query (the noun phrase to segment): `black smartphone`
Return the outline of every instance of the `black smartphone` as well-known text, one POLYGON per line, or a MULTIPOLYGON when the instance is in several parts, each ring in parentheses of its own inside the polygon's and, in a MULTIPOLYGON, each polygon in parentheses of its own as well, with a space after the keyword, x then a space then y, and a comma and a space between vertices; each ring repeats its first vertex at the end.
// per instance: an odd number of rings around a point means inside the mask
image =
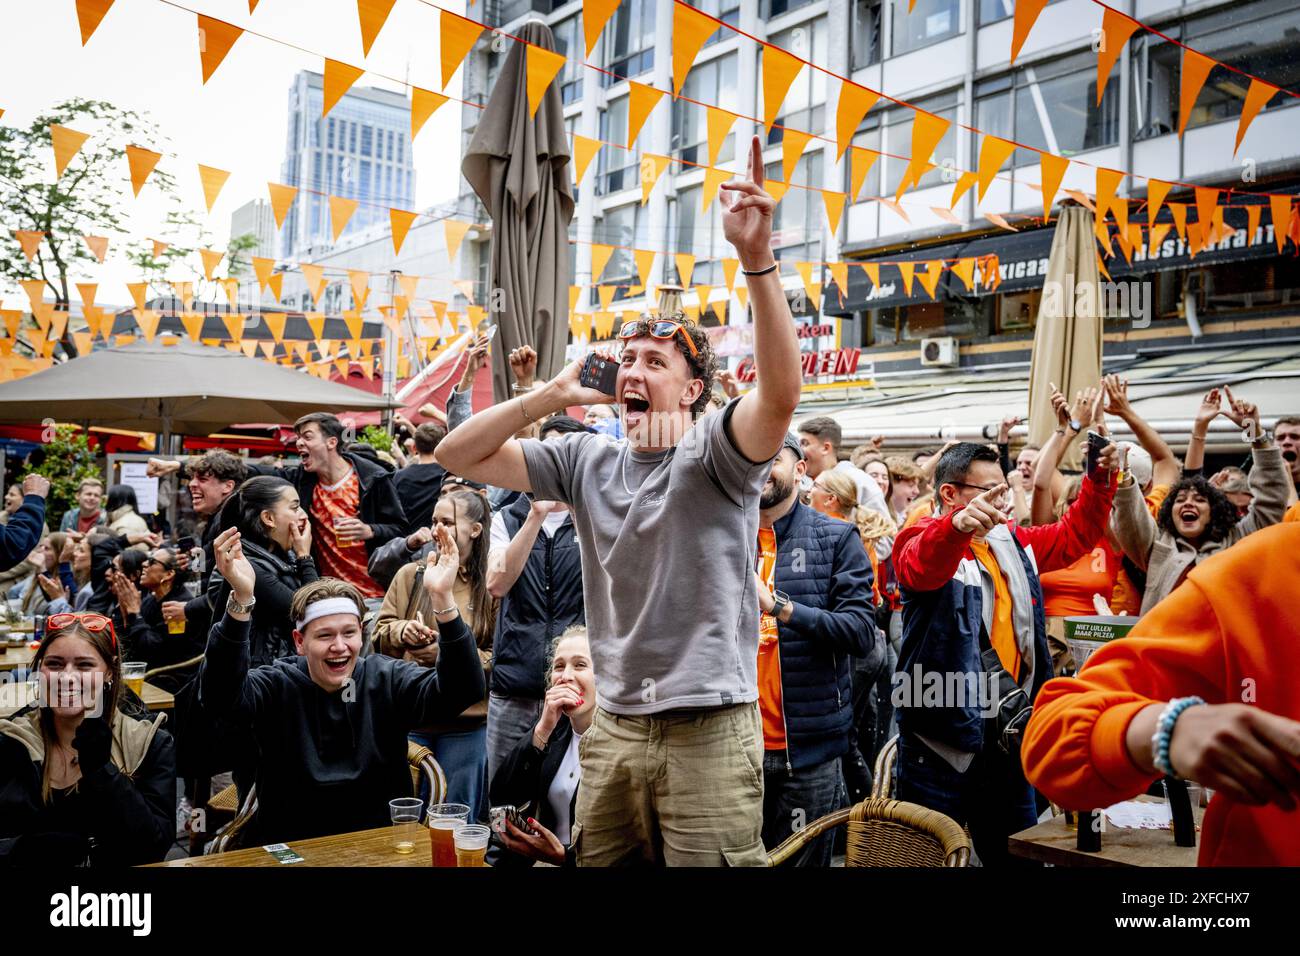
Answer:
POLYGON ((1094 477, 1102 451, 1111 441, 1107 438, 1090 430, 1087 433, 1087 440, 1088 444, 1085 463, 1086 473, 1089 477, 1094 477))
POLYGON ((176 542, 176 549, 185 552, 191 552, 196 546, 196 541, 193 535, 189 535, 180 537, 176 542))
POLYGON ((618 368, 618 362, 612 358, 606 358, 594 353, 587 357, 580 375, 580 383, 585 387, 593 388, 605 395, 615 396, 618 368))

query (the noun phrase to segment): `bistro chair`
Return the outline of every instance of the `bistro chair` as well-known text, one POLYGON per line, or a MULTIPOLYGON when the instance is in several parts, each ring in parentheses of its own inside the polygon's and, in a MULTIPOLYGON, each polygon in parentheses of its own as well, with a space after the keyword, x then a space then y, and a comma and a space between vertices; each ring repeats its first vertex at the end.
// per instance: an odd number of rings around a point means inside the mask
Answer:
POLYGON ((887 799, 893 795, 894 789, 893 771, 897 756, 898 738, 897 734, 882 747, 874 762, 872 790, 870 795, 872 798, 887 799))
POLYGON ((769 866, 779 866, 791 859, 805 846, 821 834, 842 824, 847 824, 846 867, 965 867, 969 865, 971 845, 967 834, 949 817, 912 803, 872 797, 855 805, 822 817, 793 834, 768 854, 769 866))
POLYGON ((204 659, 204 654, 200 653, 199 655, 187 660, 147 670, 144 675, 145 681, 148 681, 153 677, 160 675, 197 667, 204 659))

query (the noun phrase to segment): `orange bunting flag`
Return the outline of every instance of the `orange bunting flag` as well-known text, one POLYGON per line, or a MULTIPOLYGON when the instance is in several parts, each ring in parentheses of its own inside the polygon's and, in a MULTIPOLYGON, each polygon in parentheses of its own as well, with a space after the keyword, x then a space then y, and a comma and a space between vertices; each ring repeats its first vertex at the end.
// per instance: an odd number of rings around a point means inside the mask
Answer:
POLYGON ((597 154, 603 144, 601 141, 578 135, 573 133, 573 144, 574 184, 579 186, 592 160, 597 154))
POLYGON ((953 209, 965 194, 976 185, 978 178, 977 173, 968 171, 962 173, 955 184, 953 193, 950 202, 949 209, 953 209))
POLYGON ((421 277, 417 275, 398 275, 398 283, 408 300, 415 300, 417 289, 421 277))
POLYGON ((329 199, 329 207, 333 239, 337 243, 348 222, 358 207, 359 201, 331 195, 329 199))
POLYGON ((160 153, 133 145, 127 145, 125 150, 130 170, 130 176, 135 197, 138 197, 141 189, 161 157, 160 153))
POLYGON ((63 309, 53 312, 51 320, 50 337, 51 340, 58 341, 62 339, 66 330, 69 317, 69 313, 63 309))
POLYGON ((1171 223, 1163 223, 1149 228, 1149 234, 1148 257, 1155 257, 1156 251, 1161 245, 1165 236, 1173 228, 1171 223))
POLYGON ((1014 9, 1014 17, 1010 56, 1010 61, 1013 65, 1026 39, 1042 10, 1050 0, 1017 0, 1014 9))
POLYGON ((135 283, 127 283, 128 290, 137 309, 142 309, 146 308, 147 287, 147 282, 139 282, 135 283))
POLYGON ((75 285, 84 308, 93 308, 95 297, 97 290, 97 283, 79 283, 75 285))
POLYGON ((614 249, 613 245, 597 244, 593 243, 591 247, 591 272, 590 281, 594 284, 598 282, 609 260, 613 256, 614 249))
POLYGON ((850 153, 850 180, 851 186, 849 196, 856 203, 868 174, 879 157, 879 153, 872 150, 856 147, 852 147, 850 153))
POLYGON ((896 201, 909 186, 916 184, 925 173, 931 156, 951 125, 949 121, 933 114, 920 110, 916 110, 912 133, 912 152, 911 157, 895 198, 896 201))
POLYGON ((725 283, 729 293, 734 292, 736 275, 739 269, 739 260, 732 258, 721 259, 725 283))
POLYGON ((266 359, 273 359, 276 348, 276 343, 272 341, 261 340, 256 343, 258 348, 266 359))
POLYGON ((234 310, 238 305, 239 280, 236 278, 224 278, 226 279, 217 280, 223 291, 228 301, 229 306, 234 310))
POLYGON ((277 229, 282 228, 285 218, 295 199, 298 191, 297 187, 276 183, 268 182, 268 189, 270 197, 270 201, 277 229))
POLYGON ((147 342, 152 342, 156 334, 161 317, 158 312, 146 309, 135 309, 133 314, 147 342))
POLYGON ((324 313, 320 312, 305 312, 304 317, 312 333, 313 340, 320 344, 323 333, 325 318, 324 313))
POLYGON ((1215 61, 1189 48, 1184 48, 1181 69, 1179 120, 1179 136, 1182 137, 1198 96, 1210 72, 1216 64, 1215 61))
POLYGON ((224 256, 224 252, 220 250, 204 249, 199 249, 205 277, 208 281, 213 281, 215 277, 214 272, 224 256))
POLYGON ((357 5, 363 52, 363 56, 367 56, 375 40, 382 29, 392 10, 396 0, 357 0, 357 5))
POLYGON ((448 96, 416 87, 412 87, 411 116, 411 137, 413 141, 420 130, 432 114, 449 100, 448 96))
POLYGON ((734 290, 734 294, 739 301, 742 315, 747 312, 748 308, 749 293, 747 286, 743 285, 738 287, 734 290))
POLYGON ((826 190, 820 190, 823 200, 831 234, 835 236, 838 232, 839 225, 847 197, 845 193, 826 190))
POLYGON ((45 235, 44 231, 28 230, 13 230, 12 234, 19 243, 25 256, 29 262, 33 261, 37 254, 39 246, 45 235))
POLYGON ((1249 127, 1262 108, 1279 92, 1279 88, 1253 77, 1246 95, 1238 125, 1234 148, 1234 158, 1249 127))
POLYGON ((786 183, 790 182, 795 168, 808 143, 812 138, 812 134, 792 129, 786 128, 783 133, 782 149, 783 157, 783 179, 786 183))
POLYGON ((76 12, 79 24, 82 45, 85 46, 113 4, 114 0, 76 0, 76 12))
POLYGON ((951 272, 961 280, 967 292, 971 292, 973 289, 974 269, 976 260, 972 257, 969 257, 960 259, 951 265, 951 272))
POLYGON ((842 262, 827 263, 827 268, 832 277, 837 290, 839 300, 842 305, 847 287, 848 262, 842 262))
POLYGON ((242 338, 244 326, 245 316, 241 314, 226 314, 221 316, 223 322, 230 338, 233 342, 238 343, 242 338))
POLYGON ((535 117, 544 95, 566 62, 566 58, 560 54, 531 44, 526 47, 526 89, 531 117, 535 117))
POLYGON ((284 313, 267 312, 263 314, 263 319, 275 342, 279 343, 283 341, 283 336, 287 315, 284 313))
POLYGON ((20 280, 21 285, 28 297, 31 310, 34 314, 39 311, 44 295, 45 281, 38 279, 33 279, 29 280, 20 280))
POLYGON ((365 70, 325 57, 324 68, 322 118, 328 115, 331 110, 363 74, 365 70))
POLYGON ((389 209, 391 234, 395 255, 399 254, 407 234, 416 217, 416 213, 394 207, 389 209))
POLYGON ((282 271, 269 277, 267 284, 276 302, 279 303, 281 299, 284 275, 282 271))
POLYGON ((251 263, 258 281, 260 290, 265 291, 268 282, 274 270, 275 260, 272 258, 258 257, 252 257, 251 263))
POLYGON ((1186 241, 1187 229, 1187 204, 1183 203, 1169 203, 1168 205, 1174 220, 1174 224, 1180 239, 1186 241))
POLYGON ((1247 207, 1247 245, 1251 245, 1255 244, 1262 212, 1262 205, 1257 204, 1247 207))
POLYGON ((365 302, 368 297, 370 274, 363 270, 347 270, 353 300, 357 309, 364 308, 365 302))
POLYGON ((764 183, 764 188, 776 203, 780 203, 783 198, 789 189, 789 185, 788 181, 778 181, 769 179, 764 183))
POLYGON ((591 320, 590 314, 580 313, 572 313, 570 317, 569 324, 572 339, 576 341, 580 339, 585 339, 589 338, 589 331, 591 320))
POLYGON ((469 229, 472 224, 452 219, 443 219, 445 241, 449 263, 454 261, 458 251, 469 229))
POLYGON ((705 170, 703 186, 701 191, 702 207, 705 212, 719 194, 721 185, 733 178, 733 174, 727 170, 710 167, 705 170))
POLYGON ((906 294, 909 298, 912 294, 912 289, 915 267, 915 263, 911 262, 902 262, 897 264, 906 294))
POLYGON ((942 207, 930 207, 932 212, 941 219, 947 222, 957 225, 964 225, 963 221, 960 219, 951 211, 942 207))
POLYGON ((346 326, 352 339, 360 339, 363 329, 364 321, 359 309, 343 310, 342 315, 346 326))
POLYGON ((1064 191, 1067 196, 1096 215, 1098 212, 1097 207, 1089 196, 1080 190, 1074 189, 1065 189, 1064 191))
POLYGON ((838 162, 851 144, 853 135, 871 108, 879 99, 880 93, 844 80, 842 81, 837 108, 836 130, 837 136, 837 147, 836 158, 838 162))
POLYGON ((680 95, 688 74, 705 41, 719 29, 718 21, 693 7, 681 2, 674 4, 672 35, 673 88, 675 95, 680 95))
POLYGON ((61 177, 69 163, 83 145, 89 134, 80 132, 52 123, 49 128, 55 161, 56 178, 61 177))
POLYGON ((1119 186, 1126 174, 1122 171, 1097 167, 1096 172, 1096 214, 1099 224, 1116 203, 1116 194, 1119 186))
POLYGON ((982 201, 992 181, 1016 147, 1014 143, 987 134, 982 141, 977 174, 978 188, 978 200, 982 201))
POLYGON ((678 273, 680 285, 688 288, 691 284, 691 280, 695 263, 695 256, 691 254, 682 253, 674 255, 674 260, 678 273))
POLYGON ((172 281, 170 284, 173 292, 173 296, 181 302, 183 311, 188 311, 191 307, 193 296, 193 283, 186 281, 172 281))
POLYGON ((925 270, 916 276, 932 300, 934 300, 938 282, 942 273, 942 263, 936 260, 927 262, 925 270))
POLYGON ((615 285, 603 285, 596 288, 602 311, 608 311, 612 305, 613 299, 619 287, 615 285))
POLYGON ((204 322, 204 317, 203 313, 186 312, 179 317, 182 325, 192 342, 198 343, 201 335, 204 322))
POLYGON ((1148 215, 1148 228, 1154 228, 1157 217, 1173 184, 1155 179, 1149 179, 1147 193, 1148 215))
POLYGON ((985 217, 991 222, 999 227, 1013 232, 1018 231, 1015 227, 1011 226, 1008 222, 1002 215, 995 213, 984 213, 985 217))
POLYGON ((1271 216, 1275 241, 1279 254, 1283 251, 1291 218, 1291 209, 1292 201, 1289 196, 1273 194, 1269 196, 1271 216))
POLYGON ((640 173, 642 196, 641 203, 642 207, 646 204, 655 186, 672 160, 669 157, 646 153, 641 157, 640 168, 640 173))
POLYGON ((1050 153, 1040 152, 1041 168, 1041 186, 1043 195, 1044 211, 1044 220, 1050 219, 1052 205, 1069 164, 1068 160, 1050 153))
POLYGON ((724 300, 720 300, 712 303, 711 308, 719 325, 727 325, 727 317, 728 301, 724 300))
POLYGON ((253 358, 258 346, 257 340, 251 339, 239 343, 239 350, 243 352, 246 357, 253 358))
POLYGON ((1195 193, 1198 221, 1207 229, 1214 218, 1220 192, 1217 188, 1195 187, 1195 193))
POLYGON ((197 17, 202 79, 203 85, 207 82, 222 62, 234 44, 243 33, 243 29, 221 20, 199 14, 197 17))
POLYGON ((1110 74, 1128 41, 1140 26, 1138 22, 1107 6, 1104 12, 1098 54, 1096 106, 1100 106, 1110 74))
POLYGON ((625 144, 629 148, 633 146, 648 116, 664 95, 664 91, 629 80, 628 132, 625 144))
POLYGON ((812 270, 813 264, 810 262, 796 262, 794 264, 803 286, 806 293, 811 297, 814 283, 812 270))
POLYGON ((633 250, 633 256, 639 278, 640 277, 642 285, 648 287, 650 284, 651 272, 656 253, 652 250, 633 250))
POLYGON ((1122 199, 1118 199, 1112 205, 1111 212, 1121 234, 1127 234, 1129 226, 1128 217, 1128 205, 1126 200, 1122 199))
POLYGON ((198 168, 205 199, 207 210, 210 214, 219 194, 230 175, 227 171, 198 164, 198 168))
POLYGON ((88 331, 84 332, 76 332, 72 333, 72 337, 77 349, 79 355, 87 354, 93 350, 93 338, 91 332, 88 331))
POLYGON ((768 44, 762 44, 762 77, 764 112, 764 127, 769 134, 791 84, 803 66, 803 61, 779 48, 768 44))
POLYGON ((910 218, 898 202, 884 197, 879 197, 877 201, 889 209, 903 220, 907 224, 911 224, 910 218))
POLYGON ((586 55, 590 57, 605 25, 617 9, 622 0, 583 0, 582 16, 586 46, 586 55))
POLYGON ((482 32, 484 26, 443 9, 440 13, 440 51, 442 86, 444 90, 482 32))
POLYGON ((707 145, 710 166, 716 166, 722 148, 729 133, 737 118, 737 114, 712 106, 706 106, 707 145))
POLYGON ((170 247, 169 243, 154 239, 155 240, 151 240, 152 246, 152 258, 156 260, 161 258, 166 251, 170 247))

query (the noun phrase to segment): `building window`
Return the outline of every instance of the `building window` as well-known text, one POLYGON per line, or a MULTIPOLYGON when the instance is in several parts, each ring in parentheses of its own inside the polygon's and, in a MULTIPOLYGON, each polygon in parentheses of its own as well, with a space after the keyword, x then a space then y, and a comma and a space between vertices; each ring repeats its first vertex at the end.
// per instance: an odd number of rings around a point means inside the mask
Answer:
POLYGON ((581 31, 581 15, 575 15, 554 26, 553 31, 557 53, 566 57, 566 62, 559 75, 560 90, 562 103, 568 105, 581 99, 585 52, 585 40, 581 31))
MULTIPOLYGON (((792 83, 780 107, 781 111, 767 137, 767 146, 782 142, 785 127, 806 132, 818 133, 824 129, 824 116, 827 97, 827 74, 819 70, 809 68, 801 70, 792 83)), ((773 34, 769 42, 804 60, 814 63, 825 63, 828 56, 828 27, 826 18, 773 34)))
POLYGON ((881 0, 855 0, 853 14, 851 48, 852 62, 852 69, 857 70, 880 62, 881 56, 882 5, 881 0))
POLYGON ((765 0, 764 7, 764 19, 770 19, 800 8, 814 2, 814 0, 765 0))
MULTIPOLYGON (((739 0, 695 0, 691 5, 697 9, 731 26, 738 26, 740 17, 740 5, 739 0)), ((715 43, 737 36, 733 31, 720 27, 702 45, 706 48, 715 43)))
POLYGON ((1022 292, 997 295, 997 329, 998 333, 1031 330, 1035 325, 1042 294, 1041 290, 1033 289, 1022 292))
MULTIPOLYGON (((688 74, 683 87, 682 98, 672 102, 672 131, 671 150, 686 162, 704 164, 708 162, 707 141, 707 111, 689 100, 711 104, 733 112, 739 107, 736 101, 738 56, 734 53, 694 66, 688 74)), ((734 134, 729 134, 719 154, 719 162, 728 161, 734 156, 734 134)))
MULTIPOLYGON (((882 151, 881 137, 880 114, 872 110, 852 138, 852 145, 878 152, 882 151)), ((872 165, 867 174, 859 194, 850 200, 855 202, 880 196, 881 159, 877 159, 872 165)), ((851 161, 845 164, 851 169, 851 161)))
MULTIPOLYGON (((908 108, 898 108, 888 111, 885 120, 885 137, 883 151, 891 155, 879 158, 877 165, 884 165, 883 195, 893 198, 896 194, 910 160, 892 157, 910 157, 912 153, 912 133, 916 111, 908 108)), ((958 95, 955 91, 919 101, 913 105, 949 121, 950 125, 929 159, 936 167, 924 174, 914 188, 926 188, 942 184, 945 163, 960 167, 957 152, 958 95)))
POLYGON ((654 0, 623 0, 605 31, 605 59, 607 74, 602 74, 602 82, 606 87, 621 78, 635 77, 653 69, 654 59, 656 5, 654 0))
MULTIPOLYGON (((978 0, 977 5, 978 24, 982 26, 994 23, 1009 18, 1013 15, 1015 7, 1015 0, 978 0)), ((1058 0, 1048 0, 1049 5, 1060 1, 1058 0)))
POLYGON ((327 145, 329 149, 333 149, 335 141, 334 139, 335 125, 335 121, 333 117, 328 118, 328 126, 327 145))
POLYGON ((940 336, 983 337, 987 332, 986 304, 991 297, 977 300, 956 299, 907 305, 899 308, 901 323, 901 341, 911 341, 940 336))
MULTIPOLYGON (((635 148, 628 150, 612 147, 601 149, 598 155, 598 183, 597 194, 608 194, 631 188, 638 184, 639 166, 639 153, 635 148)), ((619 144, 625 141, 628 130, 628 97, 623 97, 611 102, 600 116, 600 140, 619 144)))
POLYGON ((896 56, 917 50, 960 33, 960 0, 917 0, 913 9, 908 11, 908 0, 894 0, 893 13, 893 36, 892 55, 896 56))
MULTIPOLYGON (((821 257, 824 212, 822 199, 817 189, 791 188, 777 206, 773 216, 772 246, 778 258, 788 261, 818 261, 821 257)), ((823 153, 815 152, 802 156, 794 170, 792 181, 801 184, 816 184, 822 181, 823 153)), ((782 172, 782 163, 778 161, 767 165, 766 178, 780 180, 782 172)))

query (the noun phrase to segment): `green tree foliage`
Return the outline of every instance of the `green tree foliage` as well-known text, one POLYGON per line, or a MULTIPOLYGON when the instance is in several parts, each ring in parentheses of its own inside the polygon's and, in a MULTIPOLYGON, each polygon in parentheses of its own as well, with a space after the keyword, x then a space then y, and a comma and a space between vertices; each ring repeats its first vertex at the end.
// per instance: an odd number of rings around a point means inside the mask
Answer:
POLYGON ((36 473, 46 476, 51 484, 46 506, 46 526, 57 529, 64 513, 75 507, 78 485, 84 478, 104 478, 94 449, 88 443, 86 433, 72 425, 59 426, 48 426, 41 448, 32 455, 40 458, 39 452, 43 452, 43 460, 29 469, 22 470, 21 474, 36 473))

